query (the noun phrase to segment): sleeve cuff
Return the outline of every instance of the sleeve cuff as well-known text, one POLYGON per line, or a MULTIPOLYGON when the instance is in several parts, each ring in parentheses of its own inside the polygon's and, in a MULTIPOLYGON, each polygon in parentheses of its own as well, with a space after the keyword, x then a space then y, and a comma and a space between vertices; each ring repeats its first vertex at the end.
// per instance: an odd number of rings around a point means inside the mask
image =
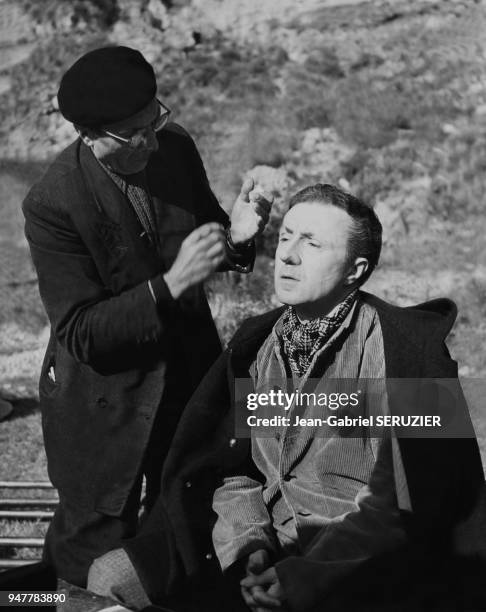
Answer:
POLYGON ((323 602, 325 598, 332 594, 332 589, 348 577, 363 564, 364 559, 353 559, 341 561, 335 561, 321 562, 304 557, 290 556, 275 564, 277 575, 286 597, 289 609, 293 612, 304 612, 315 607, 319 602, 323 602))
POLYGON ((245 243, 241 245, 235 245, 231 238, 230 227, 226 227, 226 251, 229 264, 233 270, 244 273, 248 273, 252 271, 255 259, 256 253, 255 241, 251 240, 249 243, 245 243))
POLYGON ((271 557, 275 554, 275 549, 268 540, 257 540, 259 539, 246 542, 240 549, 234 547, 230 553, 222 554, 218 555, 216 550, 216 555, 220 564, 222 571, 226 573, 235 564, 258 550, 262 549, 267 550, 271 557))
POLYGON ((167 313, 173 311, 176 306, 176 301, 173 297, 161 273, 148 281, 148 288, 156 305, 158 310, 167 313))

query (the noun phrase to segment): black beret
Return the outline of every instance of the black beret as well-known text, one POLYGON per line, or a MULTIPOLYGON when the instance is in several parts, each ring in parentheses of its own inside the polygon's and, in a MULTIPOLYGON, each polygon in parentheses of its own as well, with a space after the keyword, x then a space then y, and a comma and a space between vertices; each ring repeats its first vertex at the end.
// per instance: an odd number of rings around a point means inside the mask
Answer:
POLYGON ((140 111, 152 101, 156 94, 156 82, 154 70, 139 51, 123 46, 111 46, 97 49, 85 54, 71 66, 62 78, 58 94, 58 102, 60 111, 67 120, 84 127, 97 127, 127 119, 140 111))

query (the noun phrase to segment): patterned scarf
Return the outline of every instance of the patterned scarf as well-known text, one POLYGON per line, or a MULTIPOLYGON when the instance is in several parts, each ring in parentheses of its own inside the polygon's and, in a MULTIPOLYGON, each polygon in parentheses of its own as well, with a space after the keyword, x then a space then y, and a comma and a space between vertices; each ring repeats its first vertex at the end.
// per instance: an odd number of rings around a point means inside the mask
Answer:
POLYGON ((321 348, 340 326, 348 314, 357 296, 356 288, 333 310, 330 316, 319 317, 302 323, 298 318, 293 307, 288 307, 283 316, 281 331, 284 352, 293 372, 301 377, 308 369, 316 352, 321 348))
POLYGON ((106 166, 100 162, 100 164, 129 201, 133 208, 145 233, 153 244, 157 243, 158 236, 150 197, 143 172, 131 175, 126 178, 123 176, 115 173, 106 166))

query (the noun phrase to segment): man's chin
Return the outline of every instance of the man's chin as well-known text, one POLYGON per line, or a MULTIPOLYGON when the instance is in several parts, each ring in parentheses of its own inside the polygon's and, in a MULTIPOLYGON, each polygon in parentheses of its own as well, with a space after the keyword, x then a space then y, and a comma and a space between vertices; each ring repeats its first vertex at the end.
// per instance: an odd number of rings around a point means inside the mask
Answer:
POLYGON ((120 167, 118 171, 119 174, 129 175, 138 173, 144 170, 148 163, 150 155, 145 159, 135 160, 131 160, 130 163, 127 163, 120 167))
POLYGON ((141 172, 145 169, 147 165, 149 160, 148 161, 148 157, 146 161, 135 166, 131 173, 136 173, 141 172))
POLYGON ((302 300, 298 296, 292 295, 292 292, 284 291, 280 290, 276 290, 276 296, 279 302, 285 305, 290 306, 296 306, 302 303, 302 300))

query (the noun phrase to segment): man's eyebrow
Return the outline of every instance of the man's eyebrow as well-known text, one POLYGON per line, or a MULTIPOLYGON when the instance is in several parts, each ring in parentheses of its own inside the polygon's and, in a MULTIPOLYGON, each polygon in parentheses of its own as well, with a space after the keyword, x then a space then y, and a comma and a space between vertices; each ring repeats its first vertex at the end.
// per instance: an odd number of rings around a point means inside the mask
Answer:
POLYGON ((304 232, 300 234, 302 238, 314 239, 315 237, 315 235, 311 232, 304 232))
MULTIPOLYGON (((299 234, 301 238, 311 239, 315 239, 315 235, 311 232, 303 232, 299 234)), ((285 232, 291 234, 295 233, 294 232, 293 230, 286 226, 282 226, 281 231, 281 232, 285 232)))

